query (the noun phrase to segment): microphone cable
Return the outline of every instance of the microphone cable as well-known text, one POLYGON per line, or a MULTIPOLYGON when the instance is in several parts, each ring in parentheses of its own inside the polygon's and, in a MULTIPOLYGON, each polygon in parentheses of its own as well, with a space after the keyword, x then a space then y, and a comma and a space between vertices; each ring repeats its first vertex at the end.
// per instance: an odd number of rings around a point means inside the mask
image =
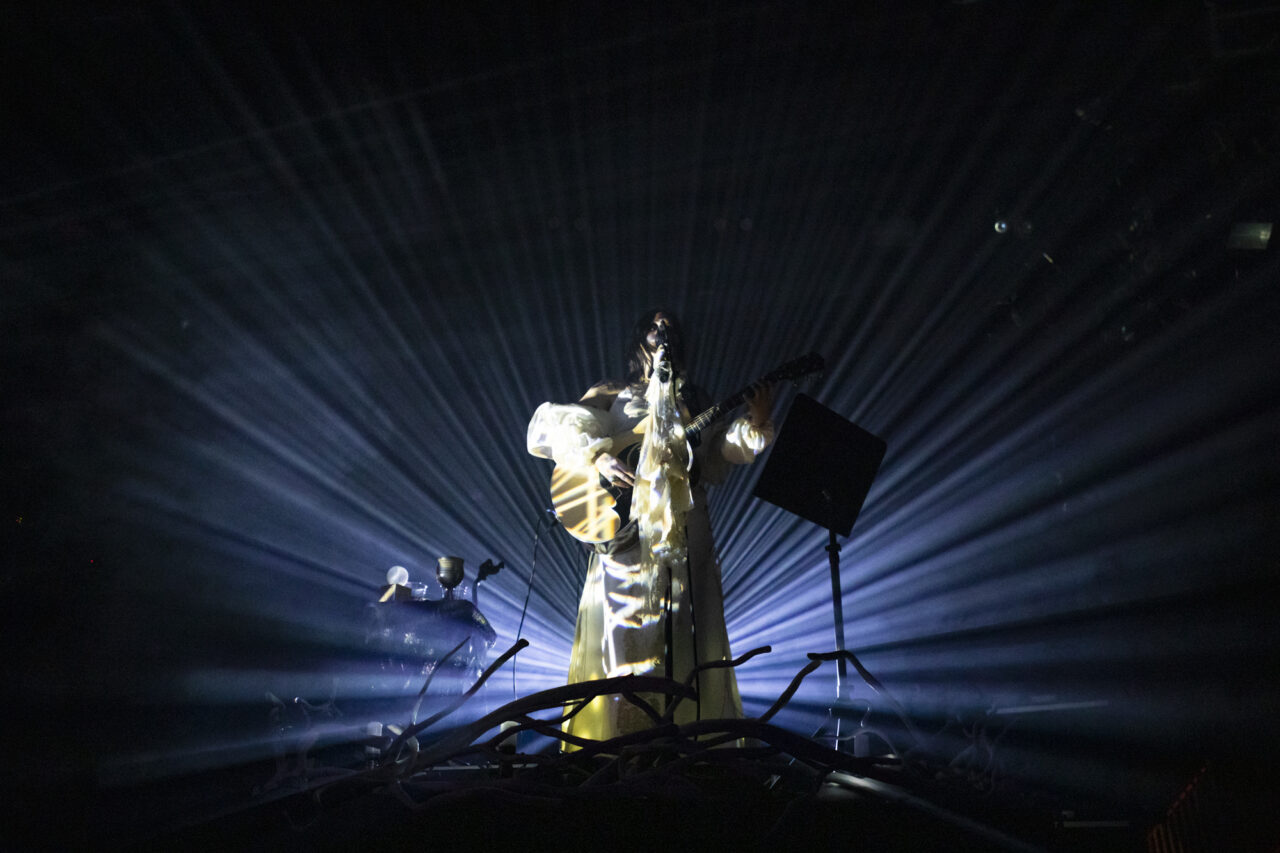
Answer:
MULTIPOLYGON (((539 516, 535 521, 535 536, 532 551, 529 581, 521 613, 515 640, 518 644, 520 639, 531 595, 533 582, 536 572, 538 548, 542 532, 543 516, 539 516)), ((547 526, 548 531, 552 530, 559 522, 552 509, 545 509, 545 514, 549 519, 547 526)), ((512 689, 514 698, 518 698, 516 687, 516 659, 512 657, 512 689)))

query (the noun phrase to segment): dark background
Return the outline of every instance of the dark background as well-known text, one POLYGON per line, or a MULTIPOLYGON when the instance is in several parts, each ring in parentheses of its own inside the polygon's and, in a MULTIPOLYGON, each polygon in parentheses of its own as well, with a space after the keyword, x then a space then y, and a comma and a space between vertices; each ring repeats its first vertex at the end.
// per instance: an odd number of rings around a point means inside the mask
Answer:
MULTIPOLYGON (((568 401, 620 366, 621 335, 644 306, 668 304, 686 321, 699 381, 723 395, 801 352, 822 352, 828 371, 804 390, 889 443, 883 468, 842 556, 848 645, 930 730, 983 713, 1018 723, 1001 756, 1002 792, 1051 791, 1045 813, 1077 804, 1145 828, 1202 767, 1234 791, 1257 791, 1274 756, 1279 294, 1275 245, 1250 250, 1231 238, 1237 223, 1274 221, 1277 201, 1277 16, 1258 3, 772 3, 346 5, 154 3, 18 5, 5 12, 0 243, 6 704, 13 714, 5 776, 42 805, 25 813, 43 833, 74 827, 111 843, 202 816, 211 803, 134 795, 269 756, 264 694, 316 695, 359 656, 350 614, 397 564, 426 581, 438 555, 504 559, 508 568, 479 589, 502 650, 516 638, 544 507, 546 467, 522 448, 527 417, 542 400, 568 401), (112 803, 109 820, 81 804, 112 803)), ((832 648, 824 532, 750 496, 756 470, 745 470, 712 496, 733 649, 774 646, 739 673, 748 713, 768 707, 811 652, 832 648)), ((512 696, 562 681, 581 578, 581 553, 558 531, 543 534, 512 696)), ((812 677, 779 722, 807 735, 823 717, 831 673, 812 677)))

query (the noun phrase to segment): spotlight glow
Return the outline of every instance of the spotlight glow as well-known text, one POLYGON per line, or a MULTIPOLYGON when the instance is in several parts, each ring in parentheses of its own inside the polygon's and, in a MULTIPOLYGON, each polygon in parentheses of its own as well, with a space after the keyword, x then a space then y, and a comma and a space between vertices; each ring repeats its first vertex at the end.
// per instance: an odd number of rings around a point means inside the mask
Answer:
MULTIPOLYGON (((1115 20, 1072 4, 1007 20, 978 8, 921 16, 883 11, 854 28, 764 5, 708 12, 677 26, 621 15, 601 34, 573 21, 545 27, 514 11, 474 57, 448 27, 373 27, 329 10, 303 21, 262 12, 254 27, 171 6, 134 11, 98 32, 78 23, 55 52, 34 27, 20 56, 49 88, 12 115, 28 146, 0 191, 9 364, 43 365, 12 378, 13 447, 34 448, 15 470, 15 532, 31 565, 95 565, 88 593, 49 609, 92 608, 92 648, 32 687, 34 705, 104 708, 112 779, 155 778, 271 756, 270 700, 412 699, 418 687, 377 667, 364 622, 384 583, 414 582, 436 599, 435 558, 456 553, 468 566, 456 597, 477 602, 504 652, 520 635, 531 644, 458 717, 564 682, 585 561, 578 544, 547 525, 549 465, 524 453, 526 421, 543 400, 570 401, 620 367, 621 333, 643 306, 669 304, 690 329, 692 372, 714 397, 810 350, 825 355, 828 373, 805 392, 888 442, 889 452, 841 558, 846 643, 896 698, 949 744, 947 723, 996 708, 1028 729, 1007 751, 1026 784, 1066 781, 1148 814, 1166 806, 1185 755, 1250 753, 1278 699, 1258 637, 1271 626, 1280 492, 1280 295, 1274 251, 1229 255, 1225 227, 1275 199, 1277 164, 1241 143, 1225 163, 1180 140, 1212 110, 1214 134, 1252 126, 1253 102, 1182 102, 1166 55, 1199 27, 1115 20), (475 570, 487 558, 506 568, 480 583, 475 570), (1097 90, 1084 123, 1066 105, 1081 102, 1097 90), (1098 26, 1060 27, 1067 12, 1098 26)), ((733 651, 773 646, 738 671, 748 713, 771 705, 812 653, 835 645, 825 531, 749 497, 759 470, 744 469, 710 496, 733 651)), ((809 735, 834 701, 834 666, 813 673, 775 723, 809 735)), ((856 701, 884 708, 858 683, 856 701)))

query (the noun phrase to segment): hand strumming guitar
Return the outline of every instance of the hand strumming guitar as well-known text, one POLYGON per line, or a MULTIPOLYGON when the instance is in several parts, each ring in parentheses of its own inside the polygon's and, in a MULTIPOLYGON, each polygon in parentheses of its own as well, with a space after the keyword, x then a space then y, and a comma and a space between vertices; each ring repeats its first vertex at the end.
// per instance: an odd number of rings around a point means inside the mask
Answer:
POLYGON ((597 471, 607 481, 614 486, 635 487, 635 475, 632 469, 613 455, 606 452, 597 456, 594 464, 597 471))
MULTIPOLYGON (((624 494, 636 486, 638 445, 643 431, 628 422, 611 435, 592 433, 588 439, 610 438, 610 452, 596 455, 585 465, 580 455, 557 463, 551 477, 551 496, 557 517, 571 536, 592 546, 613 540, 629 518, 630 495, 624 494)), ((731 445, 719 440, 719 454, 732 464, 743 464, 754 458, 772 439, 771 411, 775 402, 774 392, 778 381, 796 379, 822 370, 823 360, 814 352, 785 364, 691 418, 685 412, 685 432, 692 445, 707 454, 708 439, 717 440, 717 433, 704 432, 720 419, 746 408, 743 418, 754 430, 734 430, 733 459, 726 455, 731 445)), ((529 429, 531 454, 554 460, 556 444, 551 433, 577 421, 575 412, 564 413, 573 417, 562 417, 550 403, 541 405, 529 429)), ((593 386, 579 401, 580 406, 610 413, 627 384, 609 380, 593 386)), ((633 386, 644 378, 642 358, 631 365, 636 375, 628 374, 633 386)), ((583 447, 583 435, 566 436, 566 447, 583 447)), ((637 333, 641 338, 651 324, 648 317, 637 333)))
MULTIPOLYGON (((758 429, 770 423, 773 403, 773 383, 761 381, 752 385, 745 395, 745 399, 751 424, 758 429)), ((595 469, 610 485, 631 488, 635 486, 635 474, 633 469, 616 457, 606 452, 599 455, 594 462, 595 469)))

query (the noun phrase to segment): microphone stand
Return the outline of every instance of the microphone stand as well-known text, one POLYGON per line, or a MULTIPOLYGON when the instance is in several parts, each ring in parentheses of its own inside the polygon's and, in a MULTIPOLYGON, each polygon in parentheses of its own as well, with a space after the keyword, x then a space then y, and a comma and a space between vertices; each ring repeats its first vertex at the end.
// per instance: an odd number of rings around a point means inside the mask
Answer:
MULTIPOLYGON (((674 661, 672 613, 673 603, 672 599, 673 587, 672 567, 668 560, 666 567, 666 588, 664 594, 664 675, 669 680, 674 680, 674 661)), ((656 336, 657 343, 654 368, 659 381, 665 384, 671 381, 671 368, 666 349, 666 328, 659 325, 656 336)))

